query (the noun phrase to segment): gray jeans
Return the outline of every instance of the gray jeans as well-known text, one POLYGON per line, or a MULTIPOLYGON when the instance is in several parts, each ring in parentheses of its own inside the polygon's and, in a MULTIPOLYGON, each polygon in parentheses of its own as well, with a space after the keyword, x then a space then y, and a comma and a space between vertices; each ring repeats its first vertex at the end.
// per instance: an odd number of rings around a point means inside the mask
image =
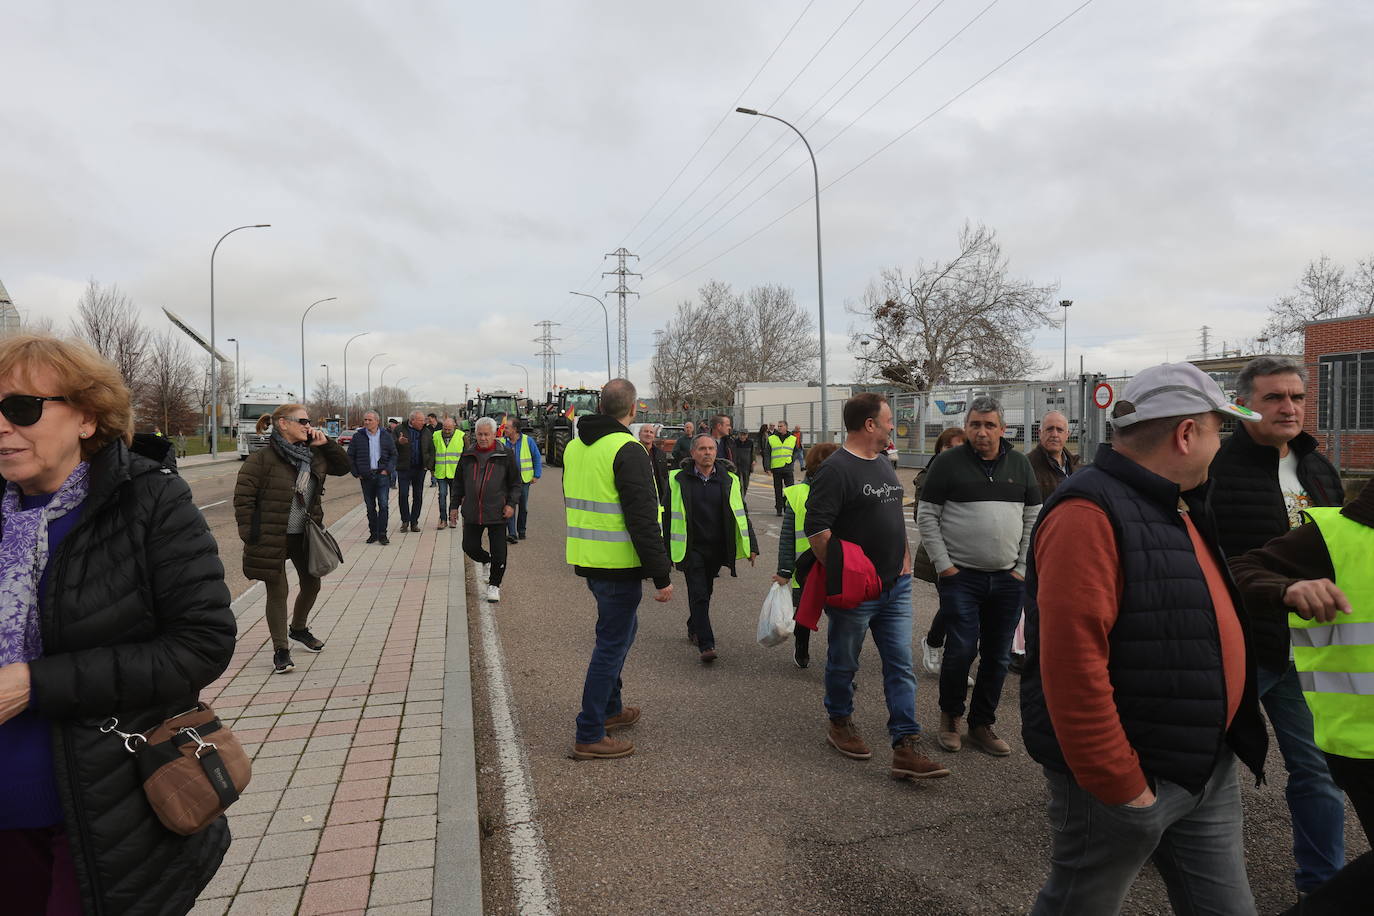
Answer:
POLYGON ((1084 790, 1068 774, 1046 771, 1050 794, 1048 811, 1052 830, 1051 872, 1033 907, 1032 916, 1107 916, 1118 913, 1135 878, 1147 861, 1152 859, 1164 879, 1174 913, 1237 916, 1253 916, 1257 913, 1246 874, 1243 855, 1242 814, 1234 754, 1226 750, 1202 792, 1196 796, 1175 783, 1155 778, 1156 802, 1148 807, 1108 806, 1084 790))

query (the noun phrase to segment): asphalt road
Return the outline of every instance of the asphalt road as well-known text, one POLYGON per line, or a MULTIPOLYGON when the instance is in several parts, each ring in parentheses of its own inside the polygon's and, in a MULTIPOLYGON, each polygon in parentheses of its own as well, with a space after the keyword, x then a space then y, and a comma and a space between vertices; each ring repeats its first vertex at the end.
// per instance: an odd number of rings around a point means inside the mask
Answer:
MULTIPOLYGON (((638 636, 624 672, 625 702, 645 709, 639 724, 619 734, 634 741, 637 754, 625 760, 577 762, 567 759, 596 617, 592 596, 564 562, 560 471, 551 467, 531 492, 530 539, 514 547, 496 618, 536 798, 535 817, 547 846, 554 883, 563 913, 838 913, 1007 914, 1026 913, 1047 871, 1048 831, 1043 774, 1020 746, 1016 676, 1008 677, 997 730, 1014 746, 1012 757, 998 760, 968 749, 954 756, 930 749, 954 771, 947 779, 913 783, 889 778, 880 672, 871 643, 864 653, 858 684, 856 722, 876 752, 870 762, 851 761, 827 747, 821 664, 796 670, 788 646, 762 648, 753 641, 756 619, 774 565, 778 524, 769 487, 756 477, 747 502, 765 551, 756 569, 743 562, 739 578, 718 581, 712 615, 721 659, 707 668, 685 638, 686 596, 680 575, 674 600, 664 606, 644 597, 638 636)), ((1282 793, 1287 776, 1275 749, 1263 788, 1243 776, 1248 867, 1260 914, 1278 913, 1294 901, 1288 816, 1282 793)), ((484 891, 488 913, 515 913, 498 767, 486 701, 481 641, 473 638, 480 800, 489 835, 484 847, 484 891)), ((1124 912, 1145 915, 1170 913, 1162 883, 1151 867, 1137 881, 1124 912)), ((919 674, 917 716, 928 730, 938 722, 935 678, 919 674)), ((916 582, 917 640, 936 609, 934 587, 916 582)), ((1352 857, 1368 847, 1352 815, 1346 837, 1352 857)), ((824 632, 812 637, 812 659, 824 659, 824 632)), ((469 565, 470 607, 477 608, 469 565)))

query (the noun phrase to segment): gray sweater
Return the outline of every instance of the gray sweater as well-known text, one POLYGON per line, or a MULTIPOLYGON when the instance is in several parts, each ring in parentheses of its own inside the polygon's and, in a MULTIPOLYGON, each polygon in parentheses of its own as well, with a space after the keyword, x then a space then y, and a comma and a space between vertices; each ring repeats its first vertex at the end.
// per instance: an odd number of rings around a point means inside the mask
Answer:
POLYGON ((1013 571, 1024 577, 1030 537, 1042 500, 1029 460, 1003 439, 999 455, 990 472, 970 444, 947 449, 932 460, 922 486, 917 512, 917 524, 924 547, 937 573, 953 567, 989 571, 1013 571))

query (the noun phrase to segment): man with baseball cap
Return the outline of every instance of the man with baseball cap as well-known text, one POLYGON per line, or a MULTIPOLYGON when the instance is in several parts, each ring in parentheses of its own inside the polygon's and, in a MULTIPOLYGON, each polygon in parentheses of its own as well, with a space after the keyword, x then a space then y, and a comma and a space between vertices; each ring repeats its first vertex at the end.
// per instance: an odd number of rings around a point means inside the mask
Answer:
POLYGON ((1114 442, 1100 446, 1092 465, 1067 478, 1045 503, 1033 533, 1026 585, 1027 662, 1022 684, 1023 738, 1029 754, 1046 769, 1054 831, 1049 875, 1032 913, 1117 913, 1140 867, 1153 858, 1178 912, 1255 914, 1244 863, 1237 757, 1259 778, 1267 749, 1267 734, 1259 713, 1254 662, 1247 654, 1249 625, 1205 514, 1208 467, 1219 446, 1222 414, 1255 423, 1259 415, 1228 401, 1214 380, 1189 363, 1153 366, 1134 377, 1113 409, 1114 442))

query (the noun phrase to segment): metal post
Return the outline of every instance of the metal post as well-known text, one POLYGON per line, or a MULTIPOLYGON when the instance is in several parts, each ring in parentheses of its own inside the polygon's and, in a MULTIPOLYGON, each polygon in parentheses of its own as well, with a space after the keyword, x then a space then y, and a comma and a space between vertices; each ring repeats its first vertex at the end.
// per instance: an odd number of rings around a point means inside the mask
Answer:
POLYGON ((608 383, 613 378, 612 374, 610 349, 609 322, 608 310, 603 300, 593 295, 578 292, 570 290, 570 294, 590 298, 598 302, 602 309, 605 329, 607 372, 608 383))
POLYGON ((386 355, 384 352, 375 354, 372 358, 369 359, 367 366, 367 390, 365 397, 371 398, 372 394, 372 390, 370 380, 370 374, 372 362, 377 358, 386 355))
POLYGON ((218 386, 217 357, 215 350, 215 306, 214 283, 214 262, 218 247, 228 236, 243 229, 270 227, 270 224, 254 224, 237 227, 230 230, 220 237, 213 248, 210 263, 210 347, 211 375, 210 384, 212 403, 211 456, 213 460, 218 458, 219 391, 218 386))
POLYGON ((1072 306, 1073 300, 1060 300, 1060 306, 1064 309, 1063 328, 1063 377, 1067 380, 1067 327, 1068 309, 1072 306))
POLYGON ((343 394, 345 410, 345 426, 351 427, 351 404, 348 393, 347 366, 347 354, 348 346, 355 340, 362 336, 367 336, 368 332, 362 332, 350 338, 346 343, 343 352, 343 394))
POLYGON ((328 396, 329 392, 330 385, 329 378, 329 367, 327 363, 319 365, 326 369, 326 378, 325 395, 328 396))
POLYGON ((227 338, 226 341, 235 343, 235 400, 236 406, 241 400, 241 379, 240 356, 239 342, 237 338, 227 338))
POLYGON ((304 312, 301 319, 300 336, 301 358, 301 378, 302 382, 300 398, 303 405, 307 402, 306 388, 305 333, 304 335, 305 319, 313 308, 324 302, 336 301, 337 297, 331 297, 313 302, 304 312))

